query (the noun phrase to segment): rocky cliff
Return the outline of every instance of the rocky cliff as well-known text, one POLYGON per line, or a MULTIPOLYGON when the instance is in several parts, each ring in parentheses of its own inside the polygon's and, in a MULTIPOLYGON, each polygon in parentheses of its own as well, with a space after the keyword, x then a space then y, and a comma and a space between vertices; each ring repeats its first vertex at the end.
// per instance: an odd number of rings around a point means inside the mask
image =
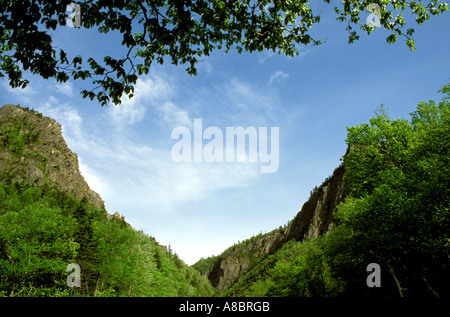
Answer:
POLYGON ((247 272, 253 268, 256 264, 281 246, 284 235, 282 232, 273 232, 260 237, 255 237, 228 249, 216 258, 211 267, 202 273, 207 276, 213 286, 220 292, 224 291, 235 283, 247 272))
POLYGON ((40 113, 14 105, 6 104, 0 110, 0 182, 6 181, 18 184, 29 183, 39 186, 46 185, 68 193, 78 199, 85 199, 96 207, 104 209, 104 203, 99 194, 90 189, 79 170, 78 156, 69 149, 62 135, 61 125, 51 118, 43 117, 40 113))
POLYGON ((290 225, 284 230, 276 230, 263 236, 250 239, 242 243, 227 250, 216 258, 212 265, 202 273, 208 277, 214 287, 220 292, 222 292, 237 282, 260 261, 265 257, 277 251, 287 242, 291 240, 302 241, 310 239, 324 234, 332 229, 333 225, 333 213, 338 205, 345 197, 347 188, 343 179, 344 175, 344 168, 341 166, 336 168, 332 175, 324 181, 320 187, 314 189, 308 201, 304 203, 301 209, 292 221, 290 225))
POLYGON ((332 229, 333 225, 333 213, 337 206, 345 197, 347 187, 343 179, 345 170, 344 167, 340 166, 334 170, 332 176, 327 179, 319 188, 315 188, 309 200, 305 202, 300 211, 293 220, 291 224, 287 229, 282 240, 282 244, 294 238, 297 241, 304 241, 324 234, 332 229))

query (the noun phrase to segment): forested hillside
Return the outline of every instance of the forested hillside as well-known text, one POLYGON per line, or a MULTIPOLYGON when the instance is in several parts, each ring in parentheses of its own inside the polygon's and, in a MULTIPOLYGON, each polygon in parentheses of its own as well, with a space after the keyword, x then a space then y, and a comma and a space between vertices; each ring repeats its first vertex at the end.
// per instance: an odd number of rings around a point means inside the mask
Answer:
MULTIPOLYGON (((445 95, 440 102, 421 102, 411 114, 411 119, 391 119, 383 107, 366 123, 348 129, 347 142, 349 150, 342 160, 345 173, 343 180, 346 184, 347 192, 344 200, 333 210, 332 230, 313 236, 303 235, 286 243, 279 249, 260 258, 245 270, 245 274, 235 275, 230 286, 220 291, 222 296, 355 296, 410 297, 419 296, 448 297, 450 293, 447 286, 450 276, 450 86, 446 85, 439 91, 445 95), (367 280, 371 272, 368 267, 372 262, 379 265, 381 287, 369 287, 367 280)), ((242 268, 239 258, 245 260, 249 251, 246 247, 252 243, 251 239, 241 243, 241 248, 234 247, 213 258, 203 259, 193 266, 209 277, 212 269, 220 263, 222 272, 226 272, 232 261, 234 267, 242 268), (232 257, 233 261, 222 260, 232 257)), ((318 226, 311 219, 309 232, 318 226)), ((296 218, 300 219, 307 210, 303 208, 296 218)), ((252 254, 260 254, 259 250, 250 250, 252 254)), ((329 219, 330 214, 326 213, 322 217, 329 219)), ((284 233, 291 231, 292 223, 284 233)), ((308 227, 303 220, 300 225, 308 227)), ((266 237, 258 237, 262 242, 266 237)), ((311 194, 313 201, 315 189, 311 194)))
POLYGON ((108 214, 97 194, 90 190, 78 170, 77 156, 69 150, 62 137, 60 128, 53 120, 33 111, 7 104, 0 112, 0 296, 210 296, 214 291, 208 280, 186 264, 167 248, 158 244, 154 238, 135 230, 122 219, 108 214), (72 271, 66 271, 70 262, 80 265, 81 287, 68 288, 67 278, 72 271))

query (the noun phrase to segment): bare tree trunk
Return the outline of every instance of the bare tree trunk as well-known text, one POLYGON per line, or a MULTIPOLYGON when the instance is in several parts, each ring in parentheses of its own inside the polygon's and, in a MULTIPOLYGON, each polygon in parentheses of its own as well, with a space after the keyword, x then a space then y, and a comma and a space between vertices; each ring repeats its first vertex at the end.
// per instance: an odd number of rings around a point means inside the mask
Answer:
POLYGON ((130 285, 128 295, 129 296, 131 297, 132 295, 131 296, 132 292, 132 285, 130 285))
POLYGON ((394 279, 396 284, 399 291, 400 297, 404 297, 403 291, 399 281, 396 275, 395 274, 394 270, 385 260, 386 265, 387 265, 390 272, 394 279))
POLYGON ((439 297, 438 293, 432 288, 430 283, 428 281, 422 273, 421 276, 426 285, 428 290, 432 292, 431 293, 436 297, 439 297))
POLYGON ((13 284, 13 285, 9 296, 12 297, 14 293, 14 288, 15 290, 16 283, 13 284))
POLYGON ((374 255, 378 258, 385 263, 395 282, 399 292, 400 297, 404 297, 403 291, 399 281, 396 275, 392 266, 384 259, 378 255, 374 252, 370 250, 369 251, 370 253, 374 255))
POLYGON ((100 278, 99 276, 96 282, 95 290, 94 291, 94 295, 93 296, 95 297, 97 295, 99 283, 100 278))

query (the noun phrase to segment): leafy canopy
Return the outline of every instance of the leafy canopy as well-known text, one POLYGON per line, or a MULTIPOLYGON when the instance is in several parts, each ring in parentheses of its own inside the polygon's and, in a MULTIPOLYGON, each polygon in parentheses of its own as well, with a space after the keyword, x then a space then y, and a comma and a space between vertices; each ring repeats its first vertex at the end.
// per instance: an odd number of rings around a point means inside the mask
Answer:
POLYGON ((419 294, 425 290, 430 294, 436 296, 448 294, 446 282, 450 274, 448 258, 450 251, 450 104, 450 85, 448 84, 440 90, 446 96, 437 104, 433 101, 419 103, 416 110, 411 113, 411 120, 391 119, 383 109, 368 123, 348 128, 347 143, 351 149, 343 159, 346 172, 345 176, 350 192, 345 201, 339 205, 336 215, 338 227, 333 230, 327 246, 333 269, 339 276, 349 280, 357 281, 364 272, 366 265, 372 262, 379 263, 381 267, 391 279, 393 290, 400 296, 419 294))
MULTIPOLYGON (((0 77, 8 76, 10 87, 25 87, 30 82, 22 76, 25 70, 47 79, 54 78, 59 82, 65 82, 71 79, 89 79, 95 87, 91 90, 82 90, 83 98, 97 99, 103 106, 111 101, 118 105, 123 94, 133 97, 134 85, 139 75, 147 74, 153 62, 163 64, 168 57, 173 65, 188 64, 187 72, 192 75, 197 74, 196 66, 202 56, 207 56, 214 50, 226 50, 235 49, 240 53, 244 50, 249 52, 271 50, 290 56, 298 54, 298 45, 320 45, 323 40, 313 38, 309 33, 314 23, 320 23, 320 13, 313 12, 307 0, 224 0, 117 0, 113 1, 89 0, 79 3, 81 28, 96 29, 101 33, 116 31, 122 35, 121 45, 127 49, 126 55, 120 58, 105 56, 101 62, 91 57, 81 56, 69 57, 63 48, 56 49, 48 32, 67 25, 67 9, 72 0, 45 1, 41 0, 0 1, 0 77)), ((448 10, 447 3, 437 0, 418 1, 394 0, 344 0, 334 8, 338 20, 348 23, 349 43, 359 39, 355 26, 369 34, 374 31, 374 26, 366 23, 369 9, 375 7, 371 3, 378 4, 380 25, 391 33, 387 38, 387 43, 394 43, 398 36, 405 36, 410 49, 414 50, 413 28, 404 29, 406 23, 402 13, 407 10, 414 16, 417 23, 421 24, 432 16, 448 10)))

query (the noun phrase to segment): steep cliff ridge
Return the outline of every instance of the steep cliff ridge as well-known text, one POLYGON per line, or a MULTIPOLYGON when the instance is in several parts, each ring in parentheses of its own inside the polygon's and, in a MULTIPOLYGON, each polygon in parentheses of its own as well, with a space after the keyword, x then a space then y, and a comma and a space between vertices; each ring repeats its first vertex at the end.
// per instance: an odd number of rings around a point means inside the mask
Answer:
POLYGON ((338 205, 345 197, 347 187, 343 179, 345 171, 343 165, 334 170, 333 174, 323 182, 321 186, 314 189, 309 199, 304 204, 301 209, 292 221, 288 227, 284 229, 280 228, 262 236, 252 238, 228 249, 223 253, 215 258, 213 264, 207 269, 202 272, 210 280, 212 284, 219 292, 223 292, 237 282, 258 263, 267 256, 274 253, 278 250, 286 243, 291 240, 300 241, 308 240, 324 234, 330 231, 333 226, 333 213, 338 205))
POLYGON ((334 170, 333 174, 318 188, 314 189, 312 194, 308 201, 304 203, 303 207, 293 220, 291 224, 286 231, 282 241, 284 243, 292 239, 299 241, 307 240, 324 234, 330 231, 333 226, 333 212, 338 204, 344 199, 347 187, 343 179, 345 170, 344 167, 340 166, 334 170))
POLYGON ((31 183, 36 186, 48 185, 71 195, 80 200, 84 198, 97 208, 104 208, 104 203, 99 194, 90 189, 79 169, 78 158, 77 154, 71 151, 63 138, 61 125, 51 118, 43 117, 40 113, 14 105, 6 104, 0 110, 0 182, 8 179, 13 183, 31 183))

